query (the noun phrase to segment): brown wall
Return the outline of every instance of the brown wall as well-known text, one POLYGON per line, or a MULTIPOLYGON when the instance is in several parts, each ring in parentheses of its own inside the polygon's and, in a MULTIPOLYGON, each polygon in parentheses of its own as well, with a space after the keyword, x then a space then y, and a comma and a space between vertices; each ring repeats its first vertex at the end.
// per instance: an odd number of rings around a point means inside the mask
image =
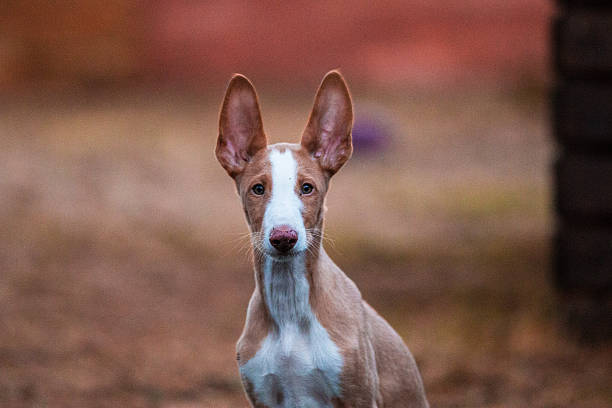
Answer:
POLYGON ((107 81, 147 79, 205 83, 227 77, 229 72, 242 71, 263 79, 270 78, 284 80, 319 78, 329 68, 340 67, 353 77, 382 84, 397 83, 425 85, 475 80, 514 80, 526 77, 541 79, 546 76, 547 52, 547 23, 552 8, 547 0, 433 1, 358 1, 342 3, 318 0, 285 2, 228 0, 220 2, 177 0, 154 1, 100 0, 68 1, 6 0, 0 10, 0 85, 4 87, 43 81, 94 84, 107 81))

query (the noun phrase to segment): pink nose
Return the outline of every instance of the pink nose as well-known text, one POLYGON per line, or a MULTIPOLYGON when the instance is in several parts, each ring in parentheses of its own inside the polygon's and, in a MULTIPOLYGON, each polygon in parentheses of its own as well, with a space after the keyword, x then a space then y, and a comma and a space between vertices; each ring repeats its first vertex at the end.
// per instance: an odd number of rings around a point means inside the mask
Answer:
POLYGON ((272 246, 281 252, 287 252, 294 247, 297 242, 298 238, 297 232, 288 226, 284 225, 278 227, 274 227, 271 232, 269 240, 272 246))

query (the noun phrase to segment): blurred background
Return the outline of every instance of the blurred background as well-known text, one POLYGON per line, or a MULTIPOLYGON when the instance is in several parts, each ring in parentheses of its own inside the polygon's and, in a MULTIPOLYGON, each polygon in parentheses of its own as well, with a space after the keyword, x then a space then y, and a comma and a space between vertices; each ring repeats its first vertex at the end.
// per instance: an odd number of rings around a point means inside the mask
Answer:
POLYGON ((546 0, 438 0, 246 2, 242 1, 4 0, 0 6, 0 407, 246 407, 236 367, 234 345, 242 329, 247 303, 254 285, 245 223, 233 183, 214 159, 218 109, 227 82, 234 71, 248 75, 260 94, 265 129, 272 141, 298 141, 319 82, 328 69, 341 68, 352 90, 356 111, 354 158, 334 179, 328 202, 326 250, 361 289, 365 298, 399 331, 417 359, 433 407, 609 407, 612 403, 612 353, 609 347, 578 343, 560 327, 549 259, 552 225, 550 165, 555 150, 548 131, 549 31, 555 5, 546 0))

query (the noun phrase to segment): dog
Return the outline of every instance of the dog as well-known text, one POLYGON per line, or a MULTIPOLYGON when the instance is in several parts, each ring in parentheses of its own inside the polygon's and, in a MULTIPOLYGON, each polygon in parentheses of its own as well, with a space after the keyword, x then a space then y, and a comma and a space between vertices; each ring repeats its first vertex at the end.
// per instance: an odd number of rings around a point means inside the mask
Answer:
POLYGON ((353 122, 352 100, 344 79, 338 71, 330 71, 324 78, 317 92, 312 110, 299 144, 282 143, 269 145, 265 134, 256 91, 248 78, 239 74, 233 76, 226 91, 219 117, 219 132, 215 153, 220 164, 234 180, 251 234, 255 280, 255 288, 249 303, 243 332, 237 344, 237 357, 240 375, 247 397, 253 407, 281 408, 290 407, 340 407, 361 408, 428 407, 422 380, 413 356, 400 337, 378 313, 364 301, 357 287, 329 257, 322 246, 325 200, 331 178, 352 155, 351 131, 353 122))

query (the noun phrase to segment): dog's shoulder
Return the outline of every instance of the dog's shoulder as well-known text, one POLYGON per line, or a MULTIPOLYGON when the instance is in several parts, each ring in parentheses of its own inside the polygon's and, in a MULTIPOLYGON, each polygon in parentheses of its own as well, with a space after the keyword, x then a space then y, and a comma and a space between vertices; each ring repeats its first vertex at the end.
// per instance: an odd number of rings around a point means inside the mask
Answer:
POLYGON ((269 318, 266 314, 262 299, 259 292, 255 290, 252 295, 248 306, 245 324, 243 331, 236 345, 237 361, 239 366, 243 365, 253 357, 257 352, 262 342, 266 336, 269 330, 269 318))

